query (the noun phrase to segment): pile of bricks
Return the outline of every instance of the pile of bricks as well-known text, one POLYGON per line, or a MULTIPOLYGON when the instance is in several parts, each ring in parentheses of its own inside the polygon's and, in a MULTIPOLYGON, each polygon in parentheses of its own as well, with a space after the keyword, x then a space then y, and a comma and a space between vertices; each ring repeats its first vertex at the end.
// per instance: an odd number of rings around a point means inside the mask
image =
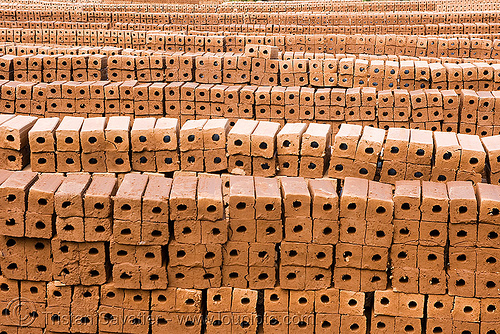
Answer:
POLYGON ((391 185, 355 178, 346 178, 339 196, 336 179, 271 178, 180 173, 173 180, 160 175, 126 174, 118 180, 112 175, 67 174, 63 175, 3 171, 0 192, 9 210, 3 211, 2 238, 2 326, 22 326, 23 317, 15 321, 6 310, 14 296, 26 297, 30 302, 21 300, 29 311, 47 315, 26 324, 29 328, 45 328, 55 331, 87 332, 99 328, 111 332, 129 332, 139 328, 188 328, 199 333, 201 315, 213 330, 227 328, 226 316, 237 317, 229 325, 252 329, 261 326, 266 329, 314 328, 318 331, 335 326, 346 328, 384 325, 395 330, 412 326, 418 331, 423 323, 436 327, 453 326, 457 328, 494 328, 498 322, 491 305, 497 305, 496 237, 499 233, 496 222, 500 200, 498 186, 460 181, 444 183, 412 181, 397 181, 393 195, 391 185), (474 316, 461 317, 462 303, 473 303, 474 316), (448 311, 434 314, 431 305, 442 302, 448 311), (125 323, 109 321, 129 314, 125 323), (65 318, 69 313, 80 316, 69 322, 65 318), (79 298, 90 298, 91 302, 78 303, 79 298), (206 310, 200 306, 204 299, 208 305, 206 310), (14 280, 22 280, 20 289, 14 280), (374 299, 366 298, 374 290, 374 299))
POLYGON ((127 4, 109 0, 103 3, 49 3, 7 2, 0 5, 0 107, 0 152, 3 163, 0 177, 0 334, 109 333, 325 333, 376 334, 405 333, 496 334, 500 328, 500 223, 500 3, 496 1, 361 1, 223 2, 147 3, 142 0, 127 4))
POLYGON ((231 128, 229 119, 194 120, 186 122, 180 129, 178 120, 171 118, 138 118, 132 122, 129 116, 117 116, 106 118, 84 118, 67 116, 61 121, 57 118, 37 118, 26 116, 3 115, 0 130, 5 136, 2 152, 7 158, 7 169, 20 170, 28 164, 31 155, 31 169, 40 172, 127 172, 132 170, 146 172, 173 172, 179 170, 202 172, 228 171, 234 174, 261 176, 285 175, 318 178, 326 175, 341 179, 352 176, 394 184, 398 180, 410 179, 444 182, 452 180, 471 180, 477 183, 485 178, 496 185, 499 177, 497 165, 497 136, 480 138, 476 135, 458 134, 451 132, 432 132, 427 130, 391 128, 387 131, 370 127, 348 124, 343 124, 331 140, 331 127, 327 124, 287 123, 281 130, 278 122, 257 121, 241 119, 231 128))

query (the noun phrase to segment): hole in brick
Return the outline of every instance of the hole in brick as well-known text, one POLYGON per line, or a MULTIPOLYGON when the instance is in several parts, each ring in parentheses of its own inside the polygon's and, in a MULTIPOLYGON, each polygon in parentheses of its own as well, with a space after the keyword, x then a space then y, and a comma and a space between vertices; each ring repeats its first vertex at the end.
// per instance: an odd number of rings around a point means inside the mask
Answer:
POLYGON ((414 331, 414 327, 410 325, 406 325, 404 329, 406 332, 412 332, 414 331))
POLYGON ((347 233, 351 234, 356 233, 356 228, 351 226, 351 228, 350 226, 347 230, 347 233))
POLYGON ((421 156, 423 156, 425 154, 425 150, 421 149, 419 149, 416 151, 416 155, 421 156))
POLYGON ((99 272, 96 270, 91 270, 89 273, 89 274, 91 277, 95 277, 99 276, 99 272))
POLYGON ((471 313, 473 312, 473 308, 470 306, 465 306, 463 310, 465 314, 466 313, 471 313))
POLYGON ((339 164, 338 163, 335 167, 335 170, 338 171, 342 171, 343 169, 343 165, 339 164))
POLYGON ((131 210, 131 206, 129 204, 125 204, 121 206, 121 210, 126 211, 127 211, 131 210))
POLYGON ((246 203, 244 202, 239 202, 238 204, 237 202, 236 208, 240 210, 242 210, 246 208, 246 203))
POLYGON ((71 158, 67 158, 66 160, 66 164, 70 164, 68 165, 74 164, 74 160, 71 158))
POLYGON ((348 305, 352 307, 356 306, 357 305, 357 301, 355 299, 351 299, 348 301, 348 305))
POLYGON ((300 225, 296 225, 293 229, 293 232, 298 233, 302 231, 303 229, 304 228, 300 225))
POLYGON ((428 257, 427 257, 429 261, 433 261, 437 259, 437 256, 434 254, 429 254, 428 257))
POLYGON ((355 323, 353 324, 349 327, 352 331, 354 331, 358 330, 360 326, 358 324, 355 323))
POLYGON ((125 235, 130 235, 132 233, 130 229, 128 228, 124 229, 123 228, 120 232, 120 234, 125 235))
POLYGON ((11 142, 15 141, 15 139, 13 135, 7 135, 6 140, 11 142))
POLYGON ((348 149, 348 145, 345 143, 341 143, 339 147, 341 151, 342 150, 346 150, 348 149))
POLYGON ((462 279, 460 279, 456 281, 455 284, 457 286, 464 286, 466 284, 464 280, 462 279))
POLYGON ((437 278, 434 277, 430 279, 430 284, 432 285, 436 285, 440 283, 440 280, 437 278))
POLYGON ((344 252, 343 255, 344 259, 346 259, 352 256, 353 255, 352 252, 348 251, 344 252))
POLYGON ((488 281, 486 284, 487 289, 488 288, 492 288, 496 287, 496 283, 492 281, 488 281))
POLYGON ((435 303, 434 302, 434 307, 439 309, 444 307, 444 304, 442 302, 438 301, 435 303))
POLYGON ((125 256, 129 253, 127 251, 123 250, 119 250, 117 253, 118 256, 125 256))
POLYGON ((496 309, 495 305, 488 305, 487 307, 487 311, 489 312, 493 312, 497 310, 496 309))
POLYGON ((229 274, 229 278, 230 278, 234 279, 239 277, 239 274, 236 272, 232 272, 229 274))
POLYGON ((415 172, 414 175, 414 177, 419 178, 421 178, 423 175, 423 173, 419 172, 415 172))
POLYGON ((242 146, 243 142, 239 139, 238 139, 234 141, 234 145, 237 146, 242 146))
POLYGON ((459 261, 464 262, 462 261, 466 261, 467 258, 465 254, 461 254, 459 255, 458 255, 456 259, 459 261))
POLYGON ((470 159, 469 162, 471 164, 477 164, 479 162, 477 158, 474 157, 470 159))
POLYGON ((74 226, 67 224, 69 225, 64 226, 63 230, 67 231, 71 231, 75 230, 74 226))
POLYGON ((187 210, 187 206, 184 204, 181 204, 177 205, 177 210, 179 211, 183 211, 187 210))
POLYGON ((433 230, 432 230, 429 232, 430 236, 434 237, 438 237, 440 234, 441 233, 437 230, 435 229, 433 230))
POLYGON ((14 270, 18 268, 17 264, 16 263, 12 263, 8 265, 7 268, 7 269, 12 270, 14 270))
POLYGON ((236 250, 234 249, 230 251, 229 254, 231 256, 238 256, 239 252, 236 250))
POLYGON ((283 146, 285 147, 289 147, 291 144, 291 142, 287 140, 283 141, 283 146))
POLYGON ((183 279, 185 276, 184 274, 180 273, 176 273, 175 276, 175 278, 179 279, 183 279))
POLYGON ((397 174, 396 170, 392 168, 391 167, 388 171, 388 175, 393 176, 397 174))
POLYGON ((378 214, 382 214, 386 212, 386 209, 384 207, 380 206, 378 207, 377 207, 376 211, 378 214))
POLYGON ((296 278, 296 274, 294 273, 288 273, 286 277, 287 279, 292 280, 296 278))
POLYGON ((432 208, 432 212, 437 213, 441 212, 442 211, 442 207, 439 205, 434 205, 432 208))
POLYGON ((407 257, 407 253, 403 251, 402 250, 399 254, 398 252, 398 258, 403 259, 407 257))
POLYGON ((94 203, 94 208, 100 210, 104 209, 104 207, 103 203, 96 203, 95 205, 94 203))
POLYGON ((379 261, 381 260, 381 256, 378 254, 376 254, 372 256, 372 261, 379 261))

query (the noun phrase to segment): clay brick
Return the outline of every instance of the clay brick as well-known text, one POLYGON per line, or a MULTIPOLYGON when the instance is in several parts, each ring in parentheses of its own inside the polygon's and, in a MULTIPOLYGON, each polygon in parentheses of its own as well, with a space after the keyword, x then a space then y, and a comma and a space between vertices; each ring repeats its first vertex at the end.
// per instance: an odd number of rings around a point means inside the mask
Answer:
POLYGON ((109 151, 128 152, 130 148, 130 128, 131 120, 129 116, 109 116, 104 132, 105 138, 105 143, 100 148, 109 151))
POLYGON ((81 161, 79 152, 61 152, 57 151, 56 154, 57 168, 56 168, 58 172, 77 172, 81 171, 81 161))
POLYGON ((52 215, 54 212, 54 195, 57 190, 65 178, 61 175, 42 174, 29 190, 28 199, 28 211, 39 214, 44 215, 52 215))
POLYGON ((460 269, 458 270, 448 270, 448 282, 448 293, 451 295, 458 295, 466 297, 473 297, 475 292, 475 275, 473 271, 460 269))
POLYGON ((63 240, 78 242, 84 242, 84 222, 82 217, 61 217, 57 216, 56 219, 55 228, 56 232, 61 238, 63 240))
POLYGON ((309 190, 311 194, 312 198, 312 214, 313 218, 322 219, 327 219, 332 216, 334 217, 338 216, 339 208, 338 210, 339 202, 338 196, 336 190, 336 184, 335 180, 330 180, 310 179, 309 182, 309 190))
POLYGON ((428 221, 443 222, 447 222, 448 218, 449 205, 448 200, 447 190, 445 185, 440 183, 432 182, 427 182, 425 180, 422 184, 422 202, 421 206, 422 216, 422 220, 428 221))
POLYGON ((224 266, 248 266, 249 256, 249 244, 244 242, 240 242, 228 241, 223 247, 223 262, 224 266))
POLYGON ((277 135, 277 151, 278 155, 299 155, 300 151, 302 137, 307 128, 307 124, 301 123, 287 123, 279 132, 277 135))
POLYGON ((253 178, 246 176, 238 176, 232 175, 229 180, 230 184, 229 207, 229 215, 231 219, 236 218, 252 219, 255 218, 255 192, 253 178))
POLYGON ((90 183, 90 176, 83 174, 71 174, 73 175, 68 175, 58 189, 55 195, 55 210, 57 215, 61 217, 84 217, 83 195, 90 183))
POLYGON ((256 226, 255 240, 258 242, 263 242, 276 243, 280 242, 283 238, 282 220, 258 220, 256 226))
POLYGON ((184 124, 180 130, 179 137, 179 146, 181 151, 184 151, 201 149, 204 147, 203 140, 203 128, 207 120, 189 120, 184 124))
POLYGON ((28 136, 29 131, 34 125, 37 120, 37 117, 18 115, 11 119, 0 124, 0 144, 2 148, 18 150, 28 145, 29 141, 28 136))
POLYGON ((133 152, 152 151, 155 149, 156 144, 154 138, 154 129, 156 122, 156 118, 136 118, 132 126, 130 133, 131 147, 133 152))
POLYGON ((425 165, 430 165, 433 152, 433 141, 432 132, 425 130, 411 129, 407 160, 410 163, 425 165))
POLYGON ((335 136, 332 155, 338 157, 350 158, 352 159, 355 155, 357 148, 358 143, 361 137, 362 127, 358 125, 348 124, 342 124, 339 131, 335 136))
POLYGON ((427 222, 421 221, 419 230, 420 236, 420 244, 430 246, 444 246, 446 245, 448 233, 446 224, 437 224, 434 222, 427 222))
POLYGON ((366 126, 363 129, 363 133, 360 138, 358 144, 355 155, 354 156, 356 160, 364 161, 373 163, 377 162, 381 151, 385 136, 385 130, 373 128, 366 126))
POLYGON ((229 129, 229 121, 226 119, 209 119, 203 127, 203 146, 205 150, 209 150, 220 149, 225 148, 228 133, 229 129))
POLYGON ((222 197, 222 181, 219 177, 207 176, 200 176, 198 183, 198 202, 197 200, 198 208, 198 220, 205 220, 216 221, 224 218, 224 213, 222 197))
POLYGON ((155 150, 177 150, 178 146, 179 130, 179 120, 172 118, 158 118, 155 123, 153 131, 153 135, 155 143, 155 150))
POLYGON ((485 137, 481 138, 484 148, 488 157, 490 168, 492 172, 496 172, 500 171, 500 167, 499 156, 499 150, 497 140, 497 136, 492 136, 488 137, 485 137))
POLYGON ((169 196, 172 184, 172 180, 161 175, 150 175, 149 178, 148 183, 144 192, 142 203, 142 220, 145 221, 159 222, 168 223, 169 215, 169 196))
POLYGON ((148 177, 147 175, 133 174, 126 174, 121 183, 114 197, 114 202, 113 207, 114 211, 113 216, 116 219, 121 219, 129 221, 141 221, 141 208, 142 196, 146 188, 148 177))
POLYGON ((394 209, 394 204, 392 200, 392 187, 384 184, 372 181, 369 181, 368 193, 367 212, 366 216, 368 220, 374 219, 382 223, 388 223, 392 220, 394 209))
POLYGON ((297 290, 304 289, 305 285, 305 267, 293 266, 281 266, 279 272, 279 277, 280 287, 284 289, 297 290))
POLYGON ((464 181, 456 181, 447 183, 450 210, 450 223, 464 223, 476 221, 477 217, 477 201, 472 183, 464 181))
POLYGON ((256 218, 268 220, 279 219, 281 218, 281 197, 279 184, 277 179, 272 179, 260 177, 254 177, 255 189, 255 202, 256 218))
POLYGON ((60 119, 56 117, 51 118, 47 118, 39 119, 30 130, 28 134, 29 138, 30 148, 31 152, 50 152, 54 151, 55 145, 55 131, 58 125, 59 125, 60 119))
POLYGON ((302 136, 301 149, 301 155, 306 156, 312 156, 323 157, 329 150, 332 130, 330 124, 325 124, 311 123, 303 134, 302 136))
POLYGON ((401 128, 390 128, 387 132, 387 137, 384 144, 384 154, 383 156, 384 160, 393 160, 397 161, 406 162, 409 145, 410 135, 410 130, 401 128))
POLYGON ((22 212, 26 210, 29 189, 38 178, 38 175, 35 173, 27 171, 22 171, 20 172, 12 173, 0 186, 0 193, 5 211, 15 211, 22 212))
POLYGON ((79 117, 66 116, 62 120, 56 130, 57 151, 66 152, 80 152, 80 132, 85 118, 79 117))
POLYGON ((250 156, 251 148, 251 135, 257 126, 259 121, 248 120, 244 119, 239 119, 236 123, 234 127, 229 131, 227 138, 227 151, 229 155, 245 155, 250 156))
MULTIPOLYGON (((448 238, 450 242, 450 246, 475 246, 478 240, 478 226, 475 224, 470 224, 465 223, 461 224, 449 224, 448 238)), ((485 232, 484 237, 486 237, 486 234, 491 230, 487 229, 485 230, 481 230, 481 232, 485 232)), ((482 240, 488 240, 487 238, 482 240)))
POLYGON ((461 148, 462 153, 460 159, 460 164, 459 166, 460 170, 473 171, 478 173, 482 173, 485 165, 486 153, 480 140, 479 136, 474 135, 460 134, 456 134, 461 148))
POLYGON ((109 174, 105 174, 103 175, 94 175, 93 179, 85 193, 84 199, 85 217, 102 218, 112 217, 112 198, 115 194, 117 189, 117 182, 113 175, 109 174))
POLYGON ((479 207, 479 216, 478 218, 479 222, 490 223, 495 223, 497 217, 500 213, 500 190, 497 186, 485 184, 480 183, 476 185, 476 191, 479 207))
POLYGON ((344 186, 342 190, 342 195, 340 199, 340 216, 342 217, 349 218, 364 219, 366 214, 366 210, 368 193, 368 180, 361 179, 357 178, 347 177, 344 181, 344 186))
POLYGON ((353 315, 342 315, 341 318, 341 323, 340 332, 343 333, 347 333, 356 329, 361 332, 365 332, 367 327, 367 320, 365 316, 353 315))

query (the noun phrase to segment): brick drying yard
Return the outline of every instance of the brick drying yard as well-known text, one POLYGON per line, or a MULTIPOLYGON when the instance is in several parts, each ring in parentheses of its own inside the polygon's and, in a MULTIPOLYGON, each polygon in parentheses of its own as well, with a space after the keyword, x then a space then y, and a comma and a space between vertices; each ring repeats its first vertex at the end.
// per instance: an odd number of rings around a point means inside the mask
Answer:
POLYGON ((0 334, 115 334, 230 334, 500 334, 500 2, 479 0, 369 1, 356 0, 236 2, 208 2, 204 0, 55 2, 11 0, 0 3, 0 252, 0 334))

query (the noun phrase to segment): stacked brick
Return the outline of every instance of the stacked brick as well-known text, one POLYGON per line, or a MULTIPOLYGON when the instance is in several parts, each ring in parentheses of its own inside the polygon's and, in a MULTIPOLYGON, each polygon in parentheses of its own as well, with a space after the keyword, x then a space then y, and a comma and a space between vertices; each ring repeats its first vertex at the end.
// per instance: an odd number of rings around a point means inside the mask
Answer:
POLYGON ((374 305, 372 311, 371 325, 375 333, 381 332, 396 333, 400 333, 423 332, 423 328, 422 319, 424 318, 425 300, 424 295, 414 294, 410 294, 400 293, 389 290, 376 291, 374 295, 374 305))
POLYGON ((110 259, 113 266, 112 274, 114 283, 118 288, 152 290, 167 288, 166 259, 165 251, 163 247, 169 240, 168 228, 169 210, 169 197, 172 181, 161 176, 140 174, 126 174, 114 196, 113 217, 113 227, 112 242, 110 246, 110 259))
POLYGON ((305 291, 285 290, 276 288, 264 290, 264 308, 266 316, 263 325, 264 332, 275 333, 279 333, 289 331, 306 331, 318 333, 340 333, 352 331, 366 332, 365 301, 365 294, 361 292, 356 292, 340 290, 336 288, 332 288, 313 291, 305 291))
POLYGON ((346 178, 340 203, 339 242, 336 247, 335 252, 334 284, 339 288, 354 291, 369 291, 385 289, 387 285, 387 263, 389 252, 391 233, 393 205, 390 196, 390 186, 384 185, 361 179, 346 178))
POLYGON ((206 175, 198 178, 194 175, 186 174, 177 176, 174 180, 170 194, 170 202, 171 210, 169 219, 173 221, 174 239, 168 246, 169 261, 167 269, 169 281, 175 286, 202 289, 212 287, 220 287, 222 282, 222 273, 221 269, 223 258, 222 245, 227 241, 228 229, 222 205, 222 180, 217 176, 206 175))
POLYGON ((396 185, 394 198, 395 212, 394 233, 394 244, 391 249, 391 263, 393 278, 393 283, 397 290, 412 293, 441 294, 447 292, 447 276, 445 270, 445 253, 448 229, 447 223, 448 219, 449 198, 446 185, 433 182, 424 182, 420 183, 415 181, 398 181, 396 185))
POLYGON ((366 126, 363 128, 358 125, 342 125, 340 130, 335 136, 334 146, 332 150, 332 157, 330 163, 329 176, 339 178, 344 178, 347 176, 357 176, 373 180, 377 170, 379 157, 381 155, 385 134, 384 130, 366 126), (350 159, 354 156, 354 160, 350 159))
POLYGON ((279 198, 281 198, 278 180, 259 177, 254 178, 246 176, 231 176, 228 181, 229 185, 228 203, 229 217, 228 223, 229 231, 229 240, 223 247, 223 264, 222 273, 224 286, 231 286, 244 288, 248 287, 252 289, 270 288, 274 287, 277 281, 276 263, 278 254, 277 245, 282 239, 281 208, 279 198))
MULTIPOLYGON (((280 274, 280 286, 285 289, 298 290, 313 290, 329 287, 332 279, 331 268, 333 264, 333 253, 334 249, 332 245, 311 243, 313 239, 313 214, 320 214, 322 210, 320 193, 323 187, 330 191, 334 188, 332 183, 313 182, 309 184, 304 178, 282 178, 281 182, 283 202, 284 226, 284 237, 281 245, 280 274), (311 202, 320 207, 311 211, 311 202), (312 199, 309 187, 315 192, 312 199)), ((338 207, 335 196, 326 195, 328 200, 325 204, 333 213, 338 207)))
POLYGON ((0 142, 0 154, 6 164, 6 168, 12 170, 22 170, 29 162, 29 150, 28 133, 31 128, 36 122, 36 118, 31 116, 26 116, 0 115, 0 135, 2 139, 0 142))
POLYGON ((482 144, 483 144, 487 159, 488 165, 486 172, 490 183, 497 184, 500 182, 500 157, 499 152, 498 141, 499 135, 486 138, 481 139, 482 144))
POLYGON ((262 297, 259 291, 247 289, 227 287, 209 288, 207 291, 207 322, 206 333, 240 332, 245 333, 251 333, 256 332, 259 322, 257 311, 257 304, 262 297))

